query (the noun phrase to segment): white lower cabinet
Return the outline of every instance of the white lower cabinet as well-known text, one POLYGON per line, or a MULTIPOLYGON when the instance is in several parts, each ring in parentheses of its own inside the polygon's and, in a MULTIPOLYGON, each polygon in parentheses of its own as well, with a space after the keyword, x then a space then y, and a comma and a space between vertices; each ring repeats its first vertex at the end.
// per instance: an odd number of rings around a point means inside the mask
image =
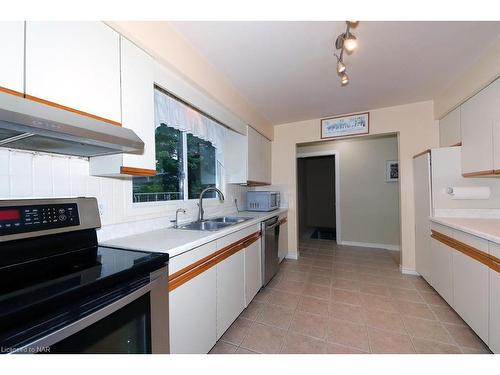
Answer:
POLYGON ((245 305, 244 255, 242 250, 237 252, 216 265, 217 281, 217 304, 217 339, 219 339, 244 309, 245 305))
MULTIPOLYGON (((493 269, 489 269, 489 344, 489 348, 496 354, 500 354, 500 272, 496 271, 500 268, 500 264, 494 263, 497 270, 493 269)), ((500 260, 500 245, 495 243, 489 242, 489 254, 500 260)))
POLYGON ((218 250, 230 248, 234 244, 259 230, 260 225, 255 225, 233 233, 171 258, 169 265, 169 274, 173 278, 170 283, 171 287, 176 285, 176 280, 181 280, 181 284, 169 292, 170 344, 171 353, 196 353, 201 354, 208 353, 217 341, 238 317, 260 288, 261 284, 260 240, 255 241, 246 248, 240 249, 230 256, 218 262, 220 254, 218 250), (184 283, 185 275, 192 275, 194 269, 196 276, 184 283), (201 274, 195 271, 201 267, 201 274))
POLYGON ((489 268, 485 265, 466 255, 458 251, 453 251, 453 307, 462 318, 476 333, 485 343, 488 343, 489 296, 489 268))
POLYGON ((245 308, 251 302, 260 289, 262 285, 261 258, 261 244, 260 239, 256 241, 244 250, 245 272, 245 308))
POLYGON ((490 295, 489 314, 489 340, 488 345, 491 350, 496 354, 500 354, 500 273, 494 270, 490 269, 489 272, 489 280, 490 286, 489 291, 490 295))
POLYGON ((216 291, 217 277, 215 267, 212 267, 169 293, 170 341, 170 352, 176 354, 184 353, 195 354, 208 353, 215 344, 217 339, 216 325, 217 317, 216 291))
POLYGON ((431 254, 430 258, 431 262, 430 283, 439 294, 445 299, 448 304, 453 305, 453 289, 452 266, 452 249, 448 246, 434 239, 431 239, 431 254))
POLYGON ((288 222, 286 221, 287 217, 285 215, 284 217, 280 217, 280 220, 285 219, 285 221, 280 225, 279 244, 278 251, 279 262, 281 263, 288 253, 288 222))

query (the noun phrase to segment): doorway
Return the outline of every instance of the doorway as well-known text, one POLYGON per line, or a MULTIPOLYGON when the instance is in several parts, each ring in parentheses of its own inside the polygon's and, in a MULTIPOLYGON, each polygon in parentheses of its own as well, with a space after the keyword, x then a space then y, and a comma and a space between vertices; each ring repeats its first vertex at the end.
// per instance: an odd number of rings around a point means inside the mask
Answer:
POLYGON ((337 155, 332 153, 325 155, 320 155, 310 154, 298 155, 297 164, 297 175, 299 226, 299 239, 318 239, 336 241, 338 232, 337 221, 337 199, 336 195, 338 159, 336 160, 337 155))

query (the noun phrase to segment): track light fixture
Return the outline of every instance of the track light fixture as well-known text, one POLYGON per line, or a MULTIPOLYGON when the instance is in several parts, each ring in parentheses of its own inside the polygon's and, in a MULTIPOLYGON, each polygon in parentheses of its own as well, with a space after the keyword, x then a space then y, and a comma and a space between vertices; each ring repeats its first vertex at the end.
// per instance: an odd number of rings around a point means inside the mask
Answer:
POLYGON ((358 25, 359 21, 346 21, 347 26, 346 31, 338 36, 335 42, 335 49, 337 50, 334 55, 336 56, 337 60, 337 73, 340 77, 342 86, 348 85, 349 80, 346 71, 346 66, 343 61, 344 51, 350 54, 357 48, 358 44, 357 38, 355 36, 350 30, 358 25))

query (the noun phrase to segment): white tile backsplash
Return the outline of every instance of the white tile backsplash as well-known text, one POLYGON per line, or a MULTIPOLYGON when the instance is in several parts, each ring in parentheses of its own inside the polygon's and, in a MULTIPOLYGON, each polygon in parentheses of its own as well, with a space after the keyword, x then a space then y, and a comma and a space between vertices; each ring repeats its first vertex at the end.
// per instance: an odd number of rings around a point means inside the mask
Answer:
MULTIPOLYGON (((85 158, 63 156, 0 148, 0 199, 21 198, 68 197, 84 196, 96 197, 101 207, 106 211, 102 219, 103 228, 99 232, 100 240, 118 237, 134 233, 138 233, 171 225, 170 220, 174 219, 176 208, 186 208, 187 214, 179 216, 182 221, 196 220, 198 211, 197 200, 164 202, 147 204, 132 204, 132 182, 130 178, 115 178, 95 177, 89 175, 89 161, 85 158)), ((235 212, 234 198, 238 199, 240 208, 246 207, 246 187, 235 185, 226 185, 224 193, 226 197, 225 202, 221 203, 216 199, 204 201, 206 216, 229 214, 235 212)))

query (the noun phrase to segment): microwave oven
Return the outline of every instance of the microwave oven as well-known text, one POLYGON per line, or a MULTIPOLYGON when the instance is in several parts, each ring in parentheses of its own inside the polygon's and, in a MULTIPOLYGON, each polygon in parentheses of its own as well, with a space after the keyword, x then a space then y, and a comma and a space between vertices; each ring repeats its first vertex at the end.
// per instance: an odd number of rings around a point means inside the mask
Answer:
POLYGON ((280 204, 280 192, 274 191, 247 191, 247 211, 260 211, 265 212, 274 210, 279 208, 280 204))

